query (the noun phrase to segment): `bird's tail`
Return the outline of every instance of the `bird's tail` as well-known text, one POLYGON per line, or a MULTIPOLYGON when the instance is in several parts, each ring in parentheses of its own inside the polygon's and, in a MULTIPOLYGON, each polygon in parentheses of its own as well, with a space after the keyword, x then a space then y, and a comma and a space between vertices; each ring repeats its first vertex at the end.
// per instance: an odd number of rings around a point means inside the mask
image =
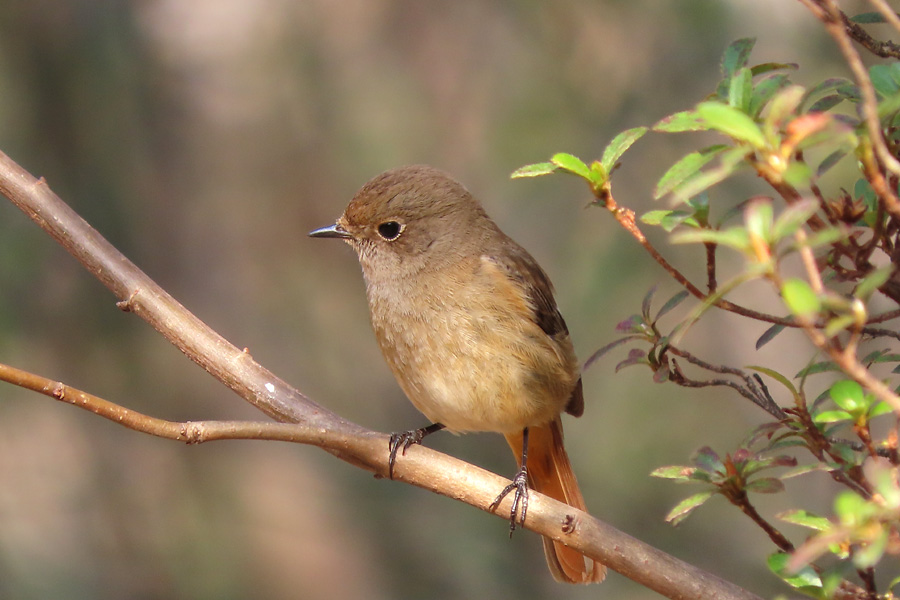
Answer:
MULTIPOLYGON (((527 459, 528 483, 536 491, 580 510, 586 510, 585 503, 563 444, 562 423, 557 418, 546 426, 529 428, 529 443, 527 459)), ((562 543, 546 538, 542 539, 547 562, 554 579, 561 582, 586 584, 603 581, 607 567, 562 543)), ((523 435, 519 433, 505 436, 519 463, 521 459, 523 435)))

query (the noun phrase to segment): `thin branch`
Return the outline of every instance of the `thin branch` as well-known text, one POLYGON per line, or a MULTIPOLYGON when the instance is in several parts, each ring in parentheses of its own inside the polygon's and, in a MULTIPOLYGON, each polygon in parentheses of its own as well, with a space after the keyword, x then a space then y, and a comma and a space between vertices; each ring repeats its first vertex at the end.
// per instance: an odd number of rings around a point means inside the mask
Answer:
MULTIPOLYGON (((388 436, 371 432, 323 408, 255 362, 248 352, 239 350, 196 318, 117 250, 51 191, 43 180, 37 180, 0 151, 0 191, 65 248, 116 295, 119 307, 140 316, 194 361, 249 402, 278 421, 297 424, 297 441, 317 445, 338 457, 383 476, 387 474, 388 436)), ((731 600, 759 600, 756 596, 631 537, 579 510, 534 493, 529 503, 529 517, 525 527, 547 537, 557 539, 666 597, 731 600)), ((508 480, 425 447, 415 446, 396 464, 395 478, 486 510, 508 480)), ((92 396, 56 382, 19 374, 24 386, 101 414, 107 413, 116 421, 144 427, 147 433, 171 433, 196 441, 197 432, 187 424, 172 425, 101 401, 92 396)), ((506 499, 496 510, 508 515, 511 499, 506 499)), ((222 435, 239 430, 235 424, 227 424, 222 435)))
MULTIPOLYGON (((862 112, 868 131, 873 150, 879 161, 884 168, 896 175, 900 175, 900 163, 890 152, 883 137, 878 112, 878 104, 875 90, 860 56, 853 46, 845 24, 846 17, 838 7, 834 0, 812 0, 820 10, 813 11, 823 23, 829 33, 835 40, 855 78, 861 94, 862 112)), ((900 201, 887 184, 880 169, 873 169, 874 173, 869 173, 870 182, 875 190, 885 201, 887 209, 896 217, 900 217, 900 201)), ((811 0, 803 0, 804 4, 811 5, 811 0)))

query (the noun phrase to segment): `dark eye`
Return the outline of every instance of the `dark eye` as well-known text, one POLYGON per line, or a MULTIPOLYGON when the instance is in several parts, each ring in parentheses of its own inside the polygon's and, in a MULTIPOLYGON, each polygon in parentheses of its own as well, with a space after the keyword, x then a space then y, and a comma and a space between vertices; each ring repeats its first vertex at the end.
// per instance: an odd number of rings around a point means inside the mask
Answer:
POLYGON ((402 228, 399 222, 393 221, 387 221, 378 225, 378 232, 381 237, 389 241, 396 239, 400 235, 402 228))

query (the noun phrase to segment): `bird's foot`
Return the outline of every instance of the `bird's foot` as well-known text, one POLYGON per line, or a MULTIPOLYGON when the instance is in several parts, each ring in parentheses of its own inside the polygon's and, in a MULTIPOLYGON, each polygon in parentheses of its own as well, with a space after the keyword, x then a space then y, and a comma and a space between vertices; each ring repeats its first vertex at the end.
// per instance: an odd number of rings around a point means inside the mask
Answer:
POLYGON ((510 513, 510 538, 517 527, 517 520, 519 524, 524 525, 527 511, 528 499, 527 469, 524 465, 517 473, 510 484, 505 487, 490 505, 489 509, 493 511, 497 509, 504 498, 511 493, 514 493, 510 513), (518 512, 519 518, 517 519, 518 512))
POLYGON ((393 475, 394 467, 398 451, 405 455, 407 449, 412 445, 421 444, 424 438, 434 432, 444 429, 444 425, 440 423, 435 423, 426 427, 402 432, 392 433, 389 442, 389 478, 393 480, 393 475))

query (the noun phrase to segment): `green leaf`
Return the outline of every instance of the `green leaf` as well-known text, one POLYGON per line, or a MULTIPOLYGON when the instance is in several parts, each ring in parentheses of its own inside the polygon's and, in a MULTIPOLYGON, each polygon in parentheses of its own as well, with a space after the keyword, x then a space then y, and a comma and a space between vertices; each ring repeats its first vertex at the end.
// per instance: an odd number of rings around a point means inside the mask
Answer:
POLYGON ((702 229, 676 232, 670 240, 674 243, 712 243, 731 247, 744 252, 748 251, 749 247, 749 240, 746 229, 740 227, 734 227, 722 231, 706 229, 702 229))
POLYGON ((842 525, 853 527, 864 523, 874 515, 878 511, 878 507, 854 492, 850 491, 844 491, 839 493, 835 499, 834 506, 835 513, 842 525))
POLYGON ((611 173, 616 163, 625 151, 648 131, 648 127, 636 127, 622 132, 617 135, 604 150, 600 163, 603 166, 607 173, 611 173))
POLYGON ((683 290, 671 297, 660 309, 656 316, 656 321, 676 307, 685 299, 689 296, 689 292, 687 290, 683 290))
MULTIPOLYGON (((845 78, 830 78, 821 82, 806 92, 804 95, 800 105, 801 111, 803 106, 813 98, 825 92, 839 88, 853 85, 851 81, 845 78)), ((842 98, 846 99, 846 96, 840 95, 842 98)))
POLYGON ((771 202, 767 199, 754 199, 746 206, 744 215, 747 231, 751 239, 756 239, 768 244, 772 238, 771 237, 773 225, 773 208, 771 202))
POLYGON ((769 569, 788 584, 795 589, 813 588, 822 588, 822 581, 818 574, 809 566, 803 567, 799 571, 793 572, 788 569, 788 563, 791 555, 782 552, 778 552, 769 556, 767 562, 769 569))
POLYGON ((516 178, 535 177, 550 174, 557 170, 557 166, 550 162, 546 162, 542 163, 537 163, 524 166, 516 170, 511 174, 511 178, 516 178))
POLYGON ((849 153, 845 150, 836 150, 827 156, 819 165, 816 170, 816 176, 820 177, 829 170, 849 153))
POLYGON ((706 491, 695 494, 679 502, 665 517, 665 521, 673 525, 677 525, 690 515, 690 513, 711 498, 717 492, 713 490, 711 491, 706 491))
POLYGON ((778 493, 784 491, 785 487, 782 481, 776 478, 770 477, 762 477, 748 482, 745 487, 746 490, 758 493, 778 493))
POLYGON ((844 100, 844 98, 837 94, 833 94, 822 97, 811 105, 808 112, 826 112, 844 100))
POLYGON ((852 22, 862 24, 877 24, 886 23, 884 16, 878 12, 865 12, 853 16, 848 19, 852 22))
POLYGON ((697 112, 710 128, 714 129, 739 141, 746 142, 755 148, 763 148, 765 144, 765 139, 759 126, 745 113, 734 107, 715 101, 701 102, 697 107, 697 112))
POLYGON ((818 201, 813 199, 805 199, 793 203, 786 208, 777 218, 772 229, 772 238, 775 243, 793 234, 801 227, 816 213, 819 207, 818 201))
POLYGON ((791 313, 796 316, 807 317, 812 317, 821 310, 821 302, 813 290, 804 280, 797 278, 790 278, 785 281, 781 290, 782 296, 791 313))
POLYGON ((766 330, 757 340, 755 345, 756 351, 761 348, 784 330, 787 326, 779 324, 775 324, 766 330))
POLYGON ((870 401, 866 400, 865 394, 861 386, 856 381, 848 380, 842 380, 834 383, 829 390, 829 394, 831 398, 837 406, 850 413, 854 413, 868 408, 870 401))
POLYGON ((743 67, 732 76, 730 81, 728 101, 729 105, 745 113, 749 112, 752 90, 752 75, 750 69, 743 67))
POLYGON ((892 413, 893 409, 886 401, 880 401, 875 403, 870 410, 868 415, 870 419, 879 416, 886 414, 892 413))
POLYGON ((891 68, 887 65, 876 64, 869 68, 869 74, 873 85, 877 93, 884 97, 888 97, 900 90, 900 86, 893 76, 891 68))
POLYGON ((641 221, 648 225, 661 226, 665 231, 670 232, 674 230, 677 226, 683 223, 696 227, 700 224, 692 217, 692 213, 684 211, 672 210, 654 210, 646 213, 640 217, 641 221))
POLYGON ((659 180, 654 191, 654 199, 658 199, 670 192, 690 178, 697 174, 700 169, 730 147, 723 144, 718 144, 690 153, 675 163, 659 180))
POLYGON ((721 65, 723 76, 730 79, 736 71, 746 66, 751 52, 756 42, 756 38, 741 38, 731 43, 726 49, 724 53, 721 65))
POLYGON ((551 163, 562 169, 579 176, 591 182, 591 174, 589 169, 585 163, 577 157, 568 153, 556 153, 551 159, 551 163))
POLYGON ((856 323, 856 317, 851 314, 845 314, 831 319, 827 322, 823 331, 827 337, 832 337, 856 323))
POLYGON ((747 368, 767 375, 780 383, 791 392, 792 396, 797 397, 798 395, 798 391, 789 379, 780 373, 772 369, 761 366, 754 366, 752 365, 747 367, 747 368))
POLYGON ((840 371, 840 368, 832 361, 823 361, 808 366, 798 372, 794 377, 805 377, 809 375, 832 371, 840 371))
POLYGON ((698 195, 714 185, 724 180, 742 168, 749 167, 743 160, 752 151, 747 148, 738 146, 723 153, 718 166, 689 178, 673 190, 673 200, 678 201, 683 201, 698 195))
POLYGON ((817 423, 832 423, 851 420, 854 418, 848 412, 841 410, 831 410, 829 411, 823 411, 817 414, 813 417, 813 421, 817 423))
POLYGON ((798 85, 792 85, 786 87, 778 92, 769 104, 767 113, 764 119, 764 123, 767 134, 771 136, 775 136, 776 132, 797 112, 805 94, 804 88, 798 85))
POLYGON ((791 186, 795 188, 800 188, 809 186, 812 181, 812 169, 805 162, 799 162, 795 160, 789 163, 788 167, 782 172, 782 179, 791 186))
POLYGON ((886 265, 871 272, 863 278, 857 286, 853 293, 854 296, 863 300, 867 300, 875 291, 888 281, 894 269, 893 265, 886 265))
POLYGON ((695 110, 677 112, 662 119, 652 126, 653 131, 661 132, 676 133, 690 131, 701 131, 709 129, 699 116, 695 110))
POLYGON ((765 106, 778 91, 790 83, 787 75, 780 73, 774 75, 768 76, 757 83, 753 90, 749 106, 747 111, 750 116, 757 117, 765 106))
POLYGON ((832 523, 826 518, 813 514, 801 509, 792 509, 777 515, 778 518, 786 522, 805 527, 819 531, 826 531, 832 528, 832 523))

